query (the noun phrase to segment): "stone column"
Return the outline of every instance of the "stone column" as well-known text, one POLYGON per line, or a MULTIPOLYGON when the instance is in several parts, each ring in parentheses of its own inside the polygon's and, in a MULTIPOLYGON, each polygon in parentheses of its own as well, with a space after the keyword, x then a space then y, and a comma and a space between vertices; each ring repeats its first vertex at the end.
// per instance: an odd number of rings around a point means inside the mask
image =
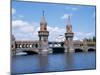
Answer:
POLYGON ((73 41, 73 37, 74 33, 65 33, 66 40, 65 41, 64 48, 65 46, 65 52, 74 52, 73 41))
POLYGON ((16 52, 15 41, 12 41, 11 53, 12 56, 16 54, 16 52))
POLYGON ((39 38, 40 46, 40 54, 48 54, 49 50, 48 52, 48 37, 49 33, 50 32, 46 31, 45 32, 39 31, 39 35, 40 39, 39 38))

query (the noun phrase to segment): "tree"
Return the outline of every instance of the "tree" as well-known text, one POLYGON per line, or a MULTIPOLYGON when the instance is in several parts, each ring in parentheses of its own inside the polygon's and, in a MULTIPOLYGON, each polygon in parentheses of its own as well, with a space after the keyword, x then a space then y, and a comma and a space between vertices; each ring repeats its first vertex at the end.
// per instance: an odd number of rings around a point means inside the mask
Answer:
POLYGON ((93 41, 96 42, 96 36, 93 36, 93 41))

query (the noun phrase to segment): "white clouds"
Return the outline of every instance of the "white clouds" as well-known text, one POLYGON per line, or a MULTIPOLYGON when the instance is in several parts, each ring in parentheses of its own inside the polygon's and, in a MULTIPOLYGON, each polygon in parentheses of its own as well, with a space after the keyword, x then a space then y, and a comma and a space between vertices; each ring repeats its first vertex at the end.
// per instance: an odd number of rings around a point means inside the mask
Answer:
POLYGON ((34 28, 35 25, 32 23, 26 22, 28 21, 18 20, 13 20, 12 23, 12 27, 17 30, 19 30, 24 33, 31 33, 32 32, 33 33, 35 29, 34 28))
MULTIPOLYGON (((38 32, 40 28, 39 26, 41 26, 37 23, 30 23, 26 21, 20 20, 13 20, 12 23, 12 32, 15 36, 17 40, 38 40, 39 36, 38 38, 38 32)), ((48 40, 51 41, 64 41, 65 39, 65 35, 66 29, 65 28, 61 28, 56 26, 55 27, 53 26, 49 26, 49 24, 47 28, 49 32, 49 35, 48 40)), ((87 38, 89 38, 95 35, 94 34, 93 32, 89 32, 85 33, 86 32, 75 32, 74 35, 74 40, 81 40, 85 38, 86 37, 87 38)))
MULTIPOLYGON (((12 23, 12 32, 15 36, 17 40, 30 40, 28 39, 33 40, 38 40, 39 36, 38 38, 38 32, 40 28, 39 26, 41 26, 37 23, 34 23, 34 24, 21 20, 13 20, 12 23), (37 26, 37 24, 38 24, 38 25, 37 26)), ((57 41, 63 40, 59 38, 59 36, 64 34, 65 33, 65 29, 57 27, 53 27, 49 26, 47 28, 49 32, 49 40, 52 41, 56 41, 59 40, 57 41)))
POLYGON ((35 31, 34 30, 33 24, 31 24, 25 21, 21 20, 13 20, 12 22, 12 26, 13 28, 18 30, 24 33, 27 33, 35 31))
POLYGON ((18 15, 19 18, 23 18, 25 16, 21 15, 18 15))
POLYGON ((65 14, 60 18, 63 19, 67 19, 69 15, 70 14, 65 14))
POLYGON ((29 23, 22 20, 13 20, 12 23, 12 27, 22 27, 28 25, 29 25, 29 23))
POLYGON ((37 26, 32 23, 26 22, 28 21, 18 20, 13 20, 12 23, 12 32, 16 37, 16 39, 20 40, 24 39, 25 40, 29 39, 32 40, 33 38, 33 36, 37 36, 36 31, 37 30, 35 26, 37 26))
POLYGON ((49 36, 49 40, 52 41, 63 41, 65 39, 63 38, 65 31, 65 29, 58 27, 54 27, 48 26, 49 36), (61 35, 63 36, 60 36, 61 35))
POLYGON ((82 36, 86 37, 93 36, 95 34, 92 32, 86 32, 88 33, 84 32, 75 32, 75 35, 78 36, 82 36))
POLYGON ((71 9, 74 11, 78 10, 78 8, 74 7, 71 9))
POLYGON ((85 38, 92 38, 95 34, 92 32, 76 32, 74 33, 75 37, 74 35, 74 40, 83 40, 85 38))
POLYGON ((25 17, 22 15, 17 13, 18 9, 17 12, 15 8, 12 8, 12 17, 13 19, 20 18, 18 19, 25 17))
POLYGON ((66 10, 75 11, 79 10, 78 9, 78 7, 66 7, 66 10))
POLYGON ((94 35, 94 33, 92 32, 87 33, 85 34, 88 38, 94 35))
POLYGON ((12 15, 16 13, 16 11, 13 7, 12 10, 12 15))
POLYGON ((68 19, 68 16, 70 16, 71 18, 72 14, 63 14, 65 15, 61 16, 61 19, 68 19))
POLYGON ((73 12, 73 11, 77 11, 78 9, 78 7, 66 7, 66 11, 67 10, 71 12, 69 14, 67 13, 62 16, 61 15, 61 19, 67 19, 69 15, 70 17, 71 16, 72 18, 73 12))
POLYGON ((34 27, 32 26, 26 26, 22 27, 19 29, 25 33, 28 32, 26 33, 33 32, 34 32, 34 27))

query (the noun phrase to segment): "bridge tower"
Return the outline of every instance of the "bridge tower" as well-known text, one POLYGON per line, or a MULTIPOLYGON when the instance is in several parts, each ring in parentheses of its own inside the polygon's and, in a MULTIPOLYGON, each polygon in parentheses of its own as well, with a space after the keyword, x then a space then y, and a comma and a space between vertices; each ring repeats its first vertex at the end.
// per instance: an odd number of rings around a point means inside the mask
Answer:
POLYGON ((12 56, 16 54, 15 43, 15 39, 14 35, 11 35, 11 54, 12 56))
POLYGON ((40 44, 40 54, 48 54, 48 41, 49 31, 47 29, 47 23, 45 19, 44 12, 43 10, 43 14, 40 22, 40 31, 38 31, 39 40, 40 44))
POLYGON ((66 29, 65 38, 65 42, 64 46, 65 48, 65 52, 74 52, 73 43, 73 39, 74 33, 72 31, 72 27, 70 19, 70 16, 68 16, 67 24, 66 29))

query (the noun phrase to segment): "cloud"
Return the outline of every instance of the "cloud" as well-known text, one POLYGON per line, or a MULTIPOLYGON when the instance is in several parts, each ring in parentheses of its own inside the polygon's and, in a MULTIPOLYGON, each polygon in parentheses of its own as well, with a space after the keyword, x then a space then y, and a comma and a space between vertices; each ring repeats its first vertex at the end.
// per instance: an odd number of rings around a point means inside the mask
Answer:
POLYGON ((72 14, 63 14, 65 15, 61 16, 61 19, 68 19, 68 16, 72 17, 72 14))
POLYGON ((48 26, 49 36, 49 40, 52 41, 63 41, 64 39, 63 38, 65 31, 65 29, 58 27, 56 27, 48 26))
POLYGON ((63 19, 67 19, 69 15, 70 14, 65 14, 60 18, 63 19))
POLYGON ((35 29, 39 27, 35 27, 38 25, 34 25, 37 23, 30 23, 26 21, 20 20, 13 20, 12 23, 12 32, 16 37, 17 40, 23 40, 21 39, 27 40, 28 39, 32 40, 33 38, 33 36, 37 36, 36 31, 38 29, 35 29))
POLYGON ((12 18, 14 19, 19 18, 23 18, 24 16, 20 14, 13 15, 16 13, 16 9, 14 8, 12 8, 12 18))
POLYGON ((66 9, 72 11, 70 10, 74 11, 77 11, 78 9, 78 7, 66 7, 66 9))
POLYGON ((74 11, 78 10, 78 8, 74 7, 71 9, 74 11))
MULTIPOLYGON (((38 40, 39 36, 38 38, 38 32, 40 28, 39 26, 41 26, 37 23, 33 23, 33 24, 26 21, 20 20, 13 20, 12 23, 12 32, 15 36, 17 40, 30 40, 28 39, 33 40, 38 40)), ((62 39, 60 38, 63 38, 59 35, 64 35, 65 31, 65 29, 58 27, 54 26, 56 27, 50 26, 47 27, 47 28, 49 32, 49 39, 47 40, 54 41, 61 41, 62 39)))
POLYGON ((70 13, 66 13, 62 15, 64 16, 61 16, 61 19, 67 19, 69 15, 71 17, 72 17, 74 13, 73 12, 73 11, 77 11, 78 9, 78 7, 66 7, 66 10, 70 11, 70 13))
MULTIPOLYGON (((39 23, 35 22, 33 23, 21 20, 13 20, 12 23, 12 33, 16 36, 14 37, 18 40, 38 40, 39 39, 38 34, 38 32, 40 28, 39 25, 40 27, 39 23)), ((47 26, 48 32, 49 30, 49 35, 48 40, 51 41, 60 41, 58 42, 63 41, 65 40, 65 34, 66 30, 67 29, 63 28, 53 25, 54 26, 47 26)), ((92 32, 74 32, 74 40, 81 40, 85 38, 90 38, 94 36, 94 33, 92 32)))
POLYGON ((23 18, 25 16, 21 15, 18 15, 19 18, 23 18))
POLYGON ((34 27, 32 26, 23 26, 25 27, 21 27, 20 30, 24 32, 25 34, 25 32, 29 33, 30 32, 34 32, 34 27))
POLYGON ((92 32, 75 32, 74 35, 74 40, 83 40, 85 38, 92 38, 95 34, 92 32))
POLYGON ((40 24, 36 23, 31 22, 33 23, 22 20, 12 20, 12 26, 13 30, 16 29, 16 30, 20 30, 22 32, 26 33, 27 31, 27 33, 35 31, 36 27, 37 26, 40 24))
POLYGON ((16 13, 16 11, 13 7, 12 10, 12 15, 16 13))
POLYGON ((29 25, 29 23, 22 20, 13 20, 12 23, 12 27, 21 27, 29 25))

